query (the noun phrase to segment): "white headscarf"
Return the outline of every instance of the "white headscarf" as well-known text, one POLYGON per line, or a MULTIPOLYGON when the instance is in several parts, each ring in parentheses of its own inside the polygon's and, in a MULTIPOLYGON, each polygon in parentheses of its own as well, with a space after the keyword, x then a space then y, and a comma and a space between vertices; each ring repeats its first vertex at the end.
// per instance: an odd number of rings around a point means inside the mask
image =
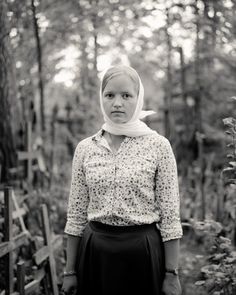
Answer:
POLYGON ((103 115, 105 123, 102 125, 102 129, 112 134, 117 135, 125 135, 131 137, 141 136, 151 134, 157 133, 156 131, 148 127, 144 122, 140 121, 140 119, 144 118, 149 115, 157 113, 153 110, 147 111, 142 110, 143 105, 144 101, 144 89, 140 78, 137 72, 133 68, 126 66, 117 66, 117 72, 121 74, 126 74, 125 69, 131 71, 138 77, 139 83, 139 90, 136 108, 132 117, 128 122, 124 123, 116 123, 111 120, 110 119, 105 112, 103 105, 102 94, 102 86, 104 77, 108 70, 112 68, 116 68, 116 66, 112 66, 107 69, 104 74, 101 82, 100 93, 100 105, 103 115), (122 68, 124 69, 122 73, 122 68))

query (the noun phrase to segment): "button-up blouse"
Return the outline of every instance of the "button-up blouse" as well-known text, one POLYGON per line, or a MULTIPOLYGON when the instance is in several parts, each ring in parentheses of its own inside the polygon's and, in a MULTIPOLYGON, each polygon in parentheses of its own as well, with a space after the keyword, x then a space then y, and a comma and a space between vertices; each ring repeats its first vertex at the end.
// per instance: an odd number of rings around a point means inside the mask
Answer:
POLYGON ((98 133, 81 141, 77 146, 74 154, 72 166, 72 177, 67 214, 67 220, 65 228, 65 233, 76 236, 82 236, 86 225, 90 221, 98 221, 106 224, 119 226, 128 225, 132 225, 149 224, 154 222, 159 229, 164 242, 173 239, 177 239, 182 237, 182 229, 180 220, 179 203, 179 192, 176 161, 169 141, 163 136, 159 134, 154 134, 135 137, 125 137, 117 152, 112 151, 107 141, 103 135, 104 131, 101 129, 98 133))

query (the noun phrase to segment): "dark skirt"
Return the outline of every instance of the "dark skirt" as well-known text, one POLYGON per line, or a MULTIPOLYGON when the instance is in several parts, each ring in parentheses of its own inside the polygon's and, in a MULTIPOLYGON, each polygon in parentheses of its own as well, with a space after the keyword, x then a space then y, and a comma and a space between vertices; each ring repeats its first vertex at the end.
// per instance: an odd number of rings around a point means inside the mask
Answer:
POLYGON ((165 268, 164 245, 159 231, 154 223, 150 224, 130 226, 116 226, 106 225, 99 222, 89 222, 86 227, 80 245, 78 260, 78 290, 77 295, 133 295, 147 295, 159 295, 163 294, 161 290, 165 272, 165 268))

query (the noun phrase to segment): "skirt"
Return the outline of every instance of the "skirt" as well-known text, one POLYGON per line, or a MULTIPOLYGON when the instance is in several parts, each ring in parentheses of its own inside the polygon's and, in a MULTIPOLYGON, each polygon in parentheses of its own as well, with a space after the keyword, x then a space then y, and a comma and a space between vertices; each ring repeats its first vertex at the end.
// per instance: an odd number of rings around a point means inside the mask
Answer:
POLYGON ((127 226, 114 226, 92 221, 87 224, 80 245, 77 264, 78 276, 78 284, 77 295, 135 295, 159 295, 163 294, 161 291, 165 273, 165 268, 164 245, 159 231, 154 223, 141 225, 127 226))

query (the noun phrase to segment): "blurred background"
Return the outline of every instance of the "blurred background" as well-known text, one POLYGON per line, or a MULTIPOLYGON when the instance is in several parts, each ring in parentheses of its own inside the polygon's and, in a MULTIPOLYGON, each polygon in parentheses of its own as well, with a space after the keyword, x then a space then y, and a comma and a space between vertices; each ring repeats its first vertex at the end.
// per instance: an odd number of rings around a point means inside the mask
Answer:
MULTIPOLYGON (((140 75, 145 89, 145 109, 153 109, 157 113, 144 119, 147 124, 170 140, 177 160, 181 199, 181 216, 185 235, 181 242, 181 255, 180 263, 183 294, 234 294, 236 282, 236 197, 236 124, 234 119, 236 110, 236 0, 145 0, 141 1, 123 0, 21 0, 1 0, 0 6, 0 179, 2 187, 7 184, 12 186, 19 195, 27 195, 28 207, 34 209, 43 202, 48 204, 52 232, 62 237, 66 218, 66 206, 69 193, 71 173, 71 163, 75 147, 79 141, 97 132, 103 123, 99 103, 99 83, 102 71, 112 64, 124 63, 135 68, 140 75)), ((64 263, 61 245, 56 257, 59 280, 64 263)), ((33 213, 29 216, 31 230, 37 234, 33 213)))

